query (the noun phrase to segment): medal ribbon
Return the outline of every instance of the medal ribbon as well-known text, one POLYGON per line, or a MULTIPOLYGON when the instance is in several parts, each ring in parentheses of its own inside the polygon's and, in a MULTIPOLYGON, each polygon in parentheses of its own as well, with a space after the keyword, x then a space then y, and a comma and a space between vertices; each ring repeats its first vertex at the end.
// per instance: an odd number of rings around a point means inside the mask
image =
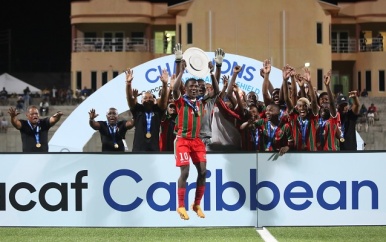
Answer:
POLYGON ((302 140, 303 145, 307 144, 306 143, 306 136, 308 125, 308 121, 306 118, 303 122, 300 117, 298 119, 300 130, 301 128, 302 140))
POLYGON ((252 141, 254 141, 256 150, 258 148, 259 134, 259 130, 256 128, 255 130, 251 130, 252 136, 252 141))
POLYGON ((152 118, 153 114, 154 113, 151 113, 145 112, 146 116, 147 128, 147 133, 150 133, 151 123, 152 118))
POLYGON ((271 129, 271 123, 269 120, 267 124, 268 127, 267 132, 268 130, 267 134, 268 132, 268 140, 267 149, 270 149, 271 145, 272 145, 274 136, 278 126, 274 127, 276 128, 271 129))
POLYGON ((344 123, 341 123, 341 138, 344 138, 345 127, 344 123))
POLYGON ((38 145, 40 142, 40 133, 39 135, 40 130, 39 121, 38 123, 36 127, 37 128, 33 128, 32 123, 31 125, 30 121, 28 121, 29 126, 30 126, 34 133, 36 142, 38 145))
POLYGON ((108 125, 109 132, 113 140, 113 143, 116 144, 116 140, 115 136, 116 138, 117 125, 111 126, 106 120, 107 127, 108 125))
POLYGON ((192 102, 190 101, 192 100, 189 100, 187 95, 183 95, 183 98, 186 104, 190 106, 194 111, 195 113, 199 113, 197 112, 199 111, 196 105, 196 101, 192 102))
POLYGON ((284 114, 284 111, 280 109, 279 119, 280 121, 283 116, 284 114))
POLYGON ((322 118, 319 118, 319 131, 320 139, 322 146, 324 143, 324 136, 323 136, 325 124, 326 124, 327 120, 323 120, 322 118))

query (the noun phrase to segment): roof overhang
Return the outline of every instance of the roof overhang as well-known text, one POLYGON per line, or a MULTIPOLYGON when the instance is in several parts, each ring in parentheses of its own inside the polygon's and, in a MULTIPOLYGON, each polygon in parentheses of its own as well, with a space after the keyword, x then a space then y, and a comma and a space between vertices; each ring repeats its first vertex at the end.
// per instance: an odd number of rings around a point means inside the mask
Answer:
POLYGON ((188 10, 191 5, 193 1, 194 0, 189 0, 173 5, 169 6, 168 9, 168 13, 173 15, 177 15, 180 12, 188 10))
POLYGON ((340 7, 339 7, 336 5, 320 0, 321 1, 318 1, 321 6, 325 12, 329 13, 330 15, 334 16, 338 15, 339 11, 340 11, 340 7))

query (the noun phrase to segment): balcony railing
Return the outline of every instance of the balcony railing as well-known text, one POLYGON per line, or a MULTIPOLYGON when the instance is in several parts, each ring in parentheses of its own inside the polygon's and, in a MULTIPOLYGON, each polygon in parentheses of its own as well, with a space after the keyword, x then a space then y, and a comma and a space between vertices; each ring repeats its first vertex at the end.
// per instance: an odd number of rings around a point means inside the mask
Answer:
POLYGON ((332 39, 331 42, 332 53, 349 53, 364 52, 383 51, 383 38, 358 39, 354 39, 348 38, 350 39, 341 39, 343 40, 332 39), (357 45, 357 41, 359 41, 359 45, 357 45))
POLYGON ((153 47, 153 41, 149 40, 145 38, 75 38, 73 41, 73 52, 152 52, 154 48, 153 47))

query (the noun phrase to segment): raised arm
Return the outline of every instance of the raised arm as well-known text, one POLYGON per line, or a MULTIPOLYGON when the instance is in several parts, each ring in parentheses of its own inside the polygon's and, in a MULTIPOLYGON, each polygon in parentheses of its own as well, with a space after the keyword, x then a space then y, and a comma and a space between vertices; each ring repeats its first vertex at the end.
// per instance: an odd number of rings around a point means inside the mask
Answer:
POLYGON ((303 78, 300 74, 296 74, 295 77, 295 79, 299 87, 300 91, 300 97, 306 97, 305 87, 304 85, 305 81, 304 80, 304 76, 303 78))
POLYGON ((182 85, 182 76, 184 72, 186 67, 186 63, 185 60, 182 60, 181 63, 181 70, 177 76, 176 80, 173 87, 173 96, 174 100, 178 99, 179 98, 181 94, 181 90, 180 89, 182 85))
POLYGON ((49 120, 50 126, 52 126, 56 124, 60 119, 63 114, 61 111, 56 112, 54 115, 51 116, 49 120))
POLYGON ((222 48, 218 48, 215 52, 215 57, 214 59, 216 63, 216 68, 215 77, 217 81, 220 80, 221 70, 222 65, 225 54, 225 53, 222 48))
POLYGON ((21 129, 22 125, 20 121, 17 117, 20 113, 21 112, 19 112, 15 109, 16 108, 10 107, 8 112, 11 118, 11 122, 14 127, 19 130, 21 129))
MULTIPOLYGON (((235 85, 234 83, 233 91, 235 94, 237 102, 239 114, 241 117, 244 113, 243 114, 244 108, 243 101, 239 94, 239 88, 236 83, 235 85)), ((236 106, 234 106, 234 110, 236 110, 236 106)))
POLYGON ((134 119, 129 119, 131 120, 127 120, 125 125, 128 130, 132 129, 133 128, 135 123, 133 122, 135 122, 134 119))
POLYGON ((223 87, 220 93, 220 97, 219 98, 223 99, 225 96, 228 85, 229 76, 223 75, 222 79, 223 81, 223 87))
POLYGON ((162 85, 161 96, 159 102, 156 104, 163 110, 167 108, 168 98, 169 89, 167 83, 168 85, 169 77, 168 73, 166 69, 165 68, 162 72, 162 76, 161 74, 160 79, 162 83, 162 85))
POLYGON ((218 67, 216 70, 216 74, 213 73, 214 67, 213 68, 213 64, 212 62, 208 62, 208 66, 210 71, 211 80, 212 84, 213 92, 211 97, 214 97, 218 95, 220 91, 219 90, 219 85, 217 77, 217 71, 218 67))
POLYGON ((352 98, 353 99, 353 103, 351 107, 352 110, 354 114, 359 115, 360 107, 359 99, 357 95, 357 91, 350 91, 349 94, 349 98, 352 98))
POLYGON ((298 90, 297 92, 296 76, 296 72, 294 68, 291 68, 290 74, 291 82, 291 101, 293 104, 293 105, 297 103, 297 94, 298 90))
POLYGON ((95 121, 95 118, 100 115, 98 114, 96 114, 95 109, 91 109, 89 112, 89 123, 90 127, 94 129, 94 130, 98 130, 100 129, 100 125, 99 122, 95 121))
POLYGON ((330 87, 331 75, 331 70, 329 70, 327 74, 324 77, 324 83, 326 87, 327 92, 329 100, 329 108, 331 117, 336 117, 337 112, 336 109, 334 98, 330 87))
POLYGON ((285 65, 282 70, 283 79, 282 88, 280 89, 283 89, 283 94, 284 100, 287 105, 288 111, 291 111, 294 107, 295 104, 296 106, 296 102, 294 105, 291 101, 290 96, 289 98, 288 87, 288 81, 290 77, 291 69, 292 68, 288 65, 285 65))
POLYGON ((133 69, 132 71, 129 67, 126 72, 125 70, 126 76, 126 96, 129 108, 131 109, 134 108, 134 107, 136 103, 135 98, 133 94, 132 84, 133 78, 133 69))
POLYGON ((266 59, 263 63, 263 67, 261 70, 264 80, 263 79, 262 91, 264 103, 267 106, 273 102, 271 95, 269 91, 269 87, 271 84, 269 79, 269 75, 271 70, 271 65, 270 60, 266 59))
POLYGON ((236 106, 237 102, 233 96, 233 86, 236 82, 236 80, 237 76, 242 69, 242 67, 237 65, 238 66, 235 66, 233 70, 233 74, 231 80, 228 84, 227 91, 226 90, 226 95, 232 103, 234 107, 236 106))
POLYGON ((173 49, 175 56, 175 60, 176 68, 175 73, 177 77, 181 70, 181 63, 183 56, 182 48, 180 43, 177 43, 173 49))
POLYGON ((311 101, 311 108, 314 115, 316 115, 318 112, 318 108, 317 99, 315 91, 313 91, 313 86, 312 86, 310 70, 308 68, 304 68, 304 73, 305 81, 307 82, 310 92, 309 90, 311 101))

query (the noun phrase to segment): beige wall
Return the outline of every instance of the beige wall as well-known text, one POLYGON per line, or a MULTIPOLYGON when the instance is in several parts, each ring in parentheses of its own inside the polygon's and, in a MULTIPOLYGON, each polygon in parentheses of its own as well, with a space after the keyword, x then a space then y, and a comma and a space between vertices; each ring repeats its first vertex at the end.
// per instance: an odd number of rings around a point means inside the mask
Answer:
MULTIPOLYGON (((274 66, 279 68, 288 63, 299 70, 303 67, 305 62, 309 62, 314 85, 316 86, 316 69, 322 69, 324 75, 331 67, 334 60, 334 67, 343 68, 335 71, 350 76, 349 89, 357 89, 357 71, 362 71, 362 90, 365 85, 364 74, 366 70, 372 70, 372 89, 371 96, 385 96, 386 94, 378 91, 378 72, 386 61, 386 55, 382 52, 332 54, 330 42, 330 24, 335 30, 343 29, 348 31, 351 38, 357 38, 359 29, 365 29, 373 32, 371 38, 379 29, 386 31, 386 1, 382 0, 343 4, 339 5, 340 10, 338 16, 331 16, 325 8, 335 11, 338 7, 315 0, 289 0, 269 0, 191 0, 190 2, 168 8, 166 4, 152 4, 140 1, 114 0, 107 1, 101 0, 93 0, 72 3, 72 15, 71 22, 76 25, 78 32, 73 31, 81 38, 81 31, 87 31, 89 23, 100 23, 98 29, 100 36, 106 29, 124 31, 127 35, 134 29, 146 29, 146 37, 154 38, 154 29, 165 30, 174 26, 178 37, 178 25, 182 27, 182 42, 183 50, 193 46, 208 51, 213 51, 217 48, 221 47, 228 53, 241 55, 260 60, 270 58, 274 66), (323 29, 323 44, 316 44, 316 23, 322 23, 323 29), (187 23, 193 23, 193 44, 187 44, 187 23)), ((98 71, 98 89, 101 85, 100 76, 101 71, 108 71, 110 80, 113 71, 121 71, 130 66, 135 66, 159 56, 151 53, 142 52, 112 53, 84 53, 72 53, 72 82, 74 88, 76 70, 84 72, 82 80, 83 84, 90 87, 89 74, 93 71, 98 71)))
POLYGON ((228 53, 241 55, 260 60, 271 58, 273 65, 280 68, 285 64, 289 64, 297 68, 303 67, 305 62, 310 62, 312 75, 316 77, 316 69, 323 69, 326 73, 331 67, 331 48, 329 44, 329 27, 331 19, 325 12, 317 1, 291 0, 291 5, 284 1, 246 0, 241 1, 229 0, 194 0, 187 12, 177 16, 177 23, 182 25, 182 42, 184 49, 194 46, 209 51, 213 51, 217 48, 221 47, 228 53), (316 44, 316 22, 322 23, 323 29, 323 44, 316 44), (193 23, 193 44, 187 45, 187 23, 193 23), (213 32, 209 33, 211 27, 213 32))
POLYGON ((375 22, 384 21, 385 12, 386 8, 386 1, 382 0, 379 0, 375 1, 366 1, 355 3, 341 3, 339 4, 340 10, 340 14, 344 16, 348 16, 355 17, 356 21, 363 22, 375 22))
POLYGON ((76 72, 81 70, 82 74, 82 87, 85 86, 91 88, 91 71, 97 71, 97 88, 102 87, 101 72, 106 71, 108 72, 108 80, 112 80, 112 72, 117 71, 120 73, 125 70, 129 67, 134 67, 154 58, 153 54, 149 52, 109 52, 104 54, 102 60, 99 52, 81 52, 77 53, 73 53, 72 61, 71 65, 72 73, 72 87, 76 87, 76 72))

